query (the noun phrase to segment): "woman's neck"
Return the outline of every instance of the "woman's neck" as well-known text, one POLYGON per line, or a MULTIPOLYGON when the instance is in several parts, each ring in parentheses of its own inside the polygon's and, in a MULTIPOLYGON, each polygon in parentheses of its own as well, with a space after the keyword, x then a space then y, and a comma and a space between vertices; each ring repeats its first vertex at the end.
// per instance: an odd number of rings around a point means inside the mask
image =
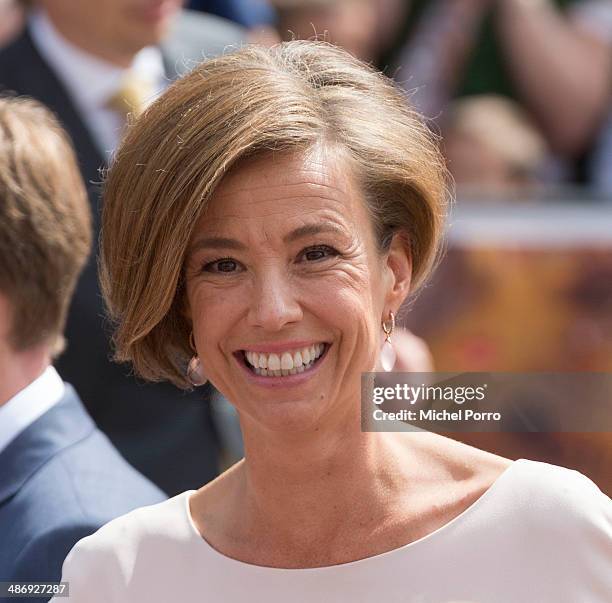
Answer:
POLYGON ((191 502, 193 515, 202 535, 219 552, 244 562, 273 567, 319 567, 361 559, 397 548, 436 530, 472 504, 507 466, 508 461, 430 433, 362 433, 358 424, 341 432, 316 430, 308 434, 268 433, 265 441, 252 439, 253 431, 245 430, 246 458, 209 485, 205 486, 191 502))
POLYGON ((260 532, 288 544, 328 541, 340 538, 343 530, 350 524, 352 531, 357 525, 366 527, 380 521, 381 517, 387 514, 396 500, 406 492, 408 479, 404 455, 406 448, 393 434, 361 432, 359 425, 341 431, 327 432, 319 430, 304 437, 300 434, 286 435, 269 441, 266 446, 255 445, 256 454, 250 455, 249 437, 245 438, 246 460, 242 468, 241 515, 244 533, 260 532))

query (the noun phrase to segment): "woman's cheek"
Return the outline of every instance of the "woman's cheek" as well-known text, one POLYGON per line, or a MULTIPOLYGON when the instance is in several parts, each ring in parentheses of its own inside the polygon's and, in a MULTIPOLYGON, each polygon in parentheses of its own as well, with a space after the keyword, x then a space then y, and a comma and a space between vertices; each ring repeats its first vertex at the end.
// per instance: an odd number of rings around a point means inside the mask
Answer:
POLYGON ((203 346, 204 363, 214 362, 222 341, 227 335, 229 330, 236 324, 240 310, 240 303, 244 304, 245 297, 227 288, 222 292, 216 288, 203 285, 194 289, 191 298, 191 312, 193 327, 199 347, 203 346))
POLYGON ((228 282, 201 281, 193 286, 190 297, 193 301, 192 306, 193 309, 198 309, 209 314, 213 314, 230 305, 235 306, 237 300, 244 299, 245 292, 245 283, 235 280, 230 283, 228 278, 228 282))

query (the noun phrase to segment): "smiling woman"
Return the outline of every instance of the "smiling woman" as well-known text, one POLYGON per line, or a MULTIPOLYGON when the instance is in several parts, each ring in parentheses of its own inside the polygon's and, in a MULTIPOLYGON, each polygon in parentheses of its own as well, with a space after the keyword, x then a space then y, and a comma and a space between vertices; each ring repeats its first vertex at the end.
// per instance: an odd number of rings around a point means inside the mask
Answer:
POLYGON ((396 312, 410 286, 411 268, 408 240, 401 236, 378 246, 367 206, 348 157, 319 143, 309 149, 256 156, 239 162, 219 184, 193 230, 184 270, 185 316, 191 326, 204 373, 237 406, 243 427, 250 421, 283 430, 314 428, 324 419, 349 415, 352 421, 359 421, 360 372, 375 367, 379 344, 380 318, 390 311, 396 312))
POLYGON ((386 79, 339 50, 323 44, 296 42, 271 50, 255 47, 206 62, 168 91, 127 135, 106 184, 104 228, 102 278, 111 315, 121 315, 116 336, 119 360, 131 360, 140 374, 149 379, 169 379, 186 388, 184 358, 192 354, 188 342, 193 321, 184 313, 185 258, 189 244, 195 250, 200 228, 206 228, 206 238, 233 239, 211 250, 207 241, 208 256, 246 247, 250 232, 242 232, 240 215, 261 211, 258 221, 277 234, 277 218, 284 215, 281 202, 292 212, 293 228, 324 224, 344 235, 344 245, 355 245, 353 224, 341 219, 346 196, 372 234, 379 253, 387 251, 396 232, 412 261, 412 292, 424 281, 437 255, 444 222, 446 198, 446 175, 440 154, 421 118, 408 107, 404 95, 386 79), (235 207, 240 211, 231 223, 214 230, 235 207), (230 206, 224 203, 236 190, 245 199, 230 206), (275 191, 265 207, 257 196, 266 197, 268 186, 275 191), (310 202, 320 212, 305 223, 310 202), (127 249, 119 243, 129 240, 133 243, 127 249), (156 279, 148 277, 154 268, 156 279))
POLYGON ((430 433, 363 433, 360 428, 360 374, 376 369, 382 344, 391 332, 399 306, 422 285, 438 257, 447 197, 446 176, 434 139, 393 83, 342 51, 320 42, 290 42, 271 49, 250 47, 204 63, 172 87, 131 127, 108 176, 103 217, 101 279, 115 329, 117 359, 130 362, 148 380, 168 379, 186 389, 209 379, 238 410, 246 457, 210 484, 117 519, 76 545, 63 565, 73 601, 323 601, 606 601, 612 593, 610 565, 611 504, 592 482, 574 471, 526 460, 512 462, 430 433), (522 579, 513 584, 507 576, 521 566, 522 579))

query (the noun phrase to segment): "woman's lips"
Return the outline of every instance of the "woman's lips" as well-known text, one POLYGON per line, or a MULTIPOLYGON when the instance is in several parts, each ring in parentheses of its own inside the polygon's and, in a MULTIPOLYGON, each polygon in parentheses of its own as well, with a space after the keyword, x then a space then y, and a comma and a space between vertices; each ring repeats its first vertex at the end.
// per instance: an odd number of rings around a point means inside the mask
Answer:
POLYGON ((301 373, 310 368, 316 359, 321 356, 324 350, 325 344, 321 342, 298 348, 289 349, 281 353, 261 353, 249 351, 243 351, 248 366, 257 374, 265 376, 286 376, 289 374, 301 373))
POLYGON ((313 374, 317 372, 327 354, 331 344, 321 342, 323 350, 306 366, 302 365, 302 370, 295 369, 271 369, 274 370, 279 370, 282 374, 261 374, 262 370, 268 372, 269 369, 260 369, 260 374, 257 373, 246 357, 246 351, 239 351, 234 354, 243 371, 247 373, 249 380, 259 385, 274 387, 291 386, 297 385, 309 379, 313 374))

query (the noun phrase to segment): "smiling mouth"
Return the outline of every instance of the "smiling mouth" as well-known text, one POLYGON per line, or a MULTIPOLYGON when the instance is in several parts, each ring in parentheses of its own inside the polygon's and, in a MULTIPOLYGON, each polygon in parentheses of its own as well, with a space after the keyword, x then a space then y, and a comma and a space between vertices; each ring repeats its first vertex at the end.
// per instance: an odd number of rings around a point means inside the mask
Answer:
POLYGON ((321 342, 310 346, 291 351, 284 352, 279 354, 271 353, 262 353, 246 351, 242 351, 243 358, 248 369, 258 376, 271 377, 281 377, 293 375, 309 371, 319 362, 329 347, 329 344, 321 342))

